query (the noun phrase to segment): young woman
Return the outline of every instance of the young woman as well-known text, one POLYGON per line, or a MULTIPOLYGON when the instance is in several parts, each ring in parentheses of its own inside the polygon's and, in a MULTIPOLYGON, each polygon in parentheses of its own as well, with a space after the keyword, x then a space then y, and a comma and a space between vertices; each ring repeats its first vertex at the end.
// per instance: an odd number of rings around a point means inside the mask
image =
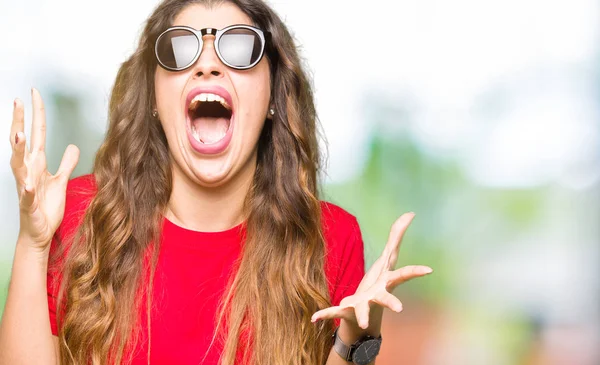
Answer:
POLYGON ((365 276, 363 245, 356 218, 341 208, 318 199, 319 156, 313 95, 290 33, 272 9, 258 0, 214 1, 166 0, 150 15, 135 53, 123 64, 117 76, 109 105, 109 129, 96 157, 92 174, 68 180, 78 160, 78 148, 69 145, 55 176, 47 171, 44 150, 46 128, 42 96, 32 89, 33 117, 30 149, 26 148, 22 102, 16 99, 10 141, 13 148, 11 166, 16 179, 20 205, 20 227, 8 297, 0 329, 0 364, 291 364, 364 364, 373 362, 379 348, 383 307, 401 311, 401 302, 389 292, 404 281, 432 272, 427 266, 410 266, 394 270, 401 238, 414 214, 404 214, 394 223, 385 250, 365 276))

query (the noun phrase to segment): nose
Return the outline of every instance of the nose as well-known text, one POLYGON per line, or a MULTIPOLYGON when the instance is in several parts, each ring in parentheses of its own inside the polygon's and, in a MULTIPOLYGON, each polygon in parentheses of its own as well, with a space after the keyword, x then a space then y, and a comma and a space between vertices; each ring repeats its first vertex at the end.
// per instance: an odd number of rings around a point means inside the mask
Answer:
POLYGON ((219 60, 214 44, 215 39, 214 35, 207 34, 202 37, 202 48, 201 53, 194 66, 194 73, 196 77, 199 77, 211 75, 219 77, 222 77, 225 65, 219 60))

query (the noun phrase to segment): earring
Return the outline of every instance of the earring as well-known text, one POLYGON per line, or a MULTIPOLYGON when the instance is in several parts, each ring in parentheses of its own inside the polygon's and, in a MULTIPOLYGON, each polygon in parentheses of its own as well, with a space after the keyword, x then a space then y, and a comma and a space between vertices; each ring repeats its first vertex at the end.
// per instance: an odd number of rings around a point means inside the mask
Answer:
POLYGON ((155 118, 159 117, 158 116, 158 112, 155 108, 152 113, 152 116, 155 118))
POLYGON ((276 111, 272 108, 269 109, 269 114, 272 116, 274 116, 275 112, 276 111))

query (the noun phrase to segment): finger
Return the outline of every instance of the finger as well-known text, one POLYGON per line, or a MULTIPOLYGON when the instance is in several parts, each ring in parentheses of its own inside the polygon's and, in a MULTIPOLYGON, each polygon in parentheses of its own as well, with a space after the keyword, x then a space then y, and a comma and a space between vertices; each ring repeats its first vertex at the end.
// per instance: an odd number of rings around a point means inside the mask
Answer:
POLYGON ((16 137, 17 142, 13 146, 13 151, 10 162, 11 167, 18 181, 22 181, 25 177, 22 172, 23 167, 25 167, 25 163, 24 161, 25 157, 26 145, 26 140, 24 132, 18 131, 16 137))
POLYGON ((367 329, 369 325, 369 315, 370 309, 369 305, 367 301, 361 301, 356 305, 355 310, 356 319, 359 326, 363 329, 367 329))
POLYGON ((12 147, 13 145, 13 149, 16 142, 15 136, 19 132, 24 133, 24 110, 22 102, 18 98, 14 100, 13 117, 9 139, 12 147))
POLYGON ((409 212, 402 215, 395 221, 391 228, 387 243, 384 250, 384 254, 386 258, 385 262, 384 269, 391 270, 395 266, 401 241, 407 229, 415 215, 413 212, 409 212))
POLYGON ((71 144, 67 146, 59 167, 55 176, 65 183, 68 182, 71 175, 77 164, 79 158, 80 152, 77 146, 71 144))
POLYGON ((403 310, 403 306, 400 300, 396 297, 388 292, 383 291, 373 298, 373 301, 383 307, 386 307, 397 313, 401 312, 403 310))
POLYGON ((37 89, 32 88, 33 116, 32 128, 31 133, 31 152, 36 151, 43 151, 45 147, 46 129, 46 124, 45 109, 43 101, 37 89))
POLYGON ((406 266, 390 272, 386 284, 386 289, 390 291, 399 285, 414 278, 424 276, 429 274, 433 272, 433 269, 427 266, 415 265, 410 266, 406 266))
POLYGON ((313 314, 311 318, 311 322, 315 322, 320 320, 327 319, 339 318, 350 319, 353 311, 353 307, 348 307, 334 306, 319 311, 313 314))

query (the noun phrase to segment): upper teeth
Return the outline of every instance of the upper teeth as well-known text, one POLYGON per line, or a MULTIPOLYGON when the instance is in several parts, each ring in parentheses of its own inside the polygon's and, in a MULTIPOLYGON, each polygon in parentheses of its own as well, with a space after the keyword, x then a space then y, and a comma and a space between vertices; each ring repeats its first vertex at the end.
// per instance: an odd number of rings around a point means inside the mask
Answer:
POLYGON ((203 93, 196 95, 191 101, 189 107, 189 109, 195 109, 197 105, 198 102, 211 102, 216 101, 218 102, 224 107, 228 110, 231 110, 231 108, 224 98, 218 95, 210 93, 203 93))

